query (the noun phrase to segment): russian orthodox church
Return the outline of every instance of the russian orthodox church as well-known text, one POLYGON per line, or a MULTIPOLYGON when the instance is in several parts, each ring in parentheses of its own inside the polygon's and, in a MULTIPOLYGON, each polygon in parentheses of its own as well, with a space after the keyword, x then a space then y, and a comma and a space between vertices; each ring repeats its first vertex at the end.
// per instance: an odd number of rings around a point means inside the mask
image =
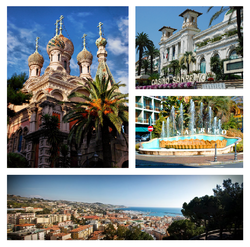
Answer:
MULTIPOLYGON (((33 95, 29 103, 18 106, 10 106, 17 114, 11 119, 8 128, 8 139, 7 152, 16 152, 26 157, 29 162, 29 167, 36 168, 50 167, 49 160, 49 151, 50 147, 48 142, 44 136, 43 131, 40 127, 41 123, 41 116, 45 114, 53 115, 58 117, 60 121, 60 132, 64 139, 63 143, 67 144, 67 137, 73 124, 72 122, 66 124, 62 120, 63 116, 70 110, 73 101, 78 101, 82 103, 83 99, 78 97, 68 98, 71 93, 76 92, 88 95, 88 92, 82 89, 82 85, 85 85, 87 80, 93 80, 91 74, 91 67, 93 56, 86 48, 86 34, 83 35, 83 50, 77 55, 77 59, 80 71, 80 76, 74 76, 70 75, 70 61, 74 51, 74 46, 71 40, 62 35, 63 15, 56 22, 56 35, 47 43, 47 51, 50 63, 41 76, 41 70, 43 66, 44 60, 43 56, 38 52, 38 36, 36 40, 36 49, 34 53, 30 55, 28 59, 29 73, 29 78, 24 84, 22 91, 33 95)), ((97 159, 100 163, 102 160, 102 147, 101 142, 96 143, 94 138, 88 146, 85 140, 79 150, 75 150, 74 145, 70 146, 70 152, 69 156, 71 160, 70 167, 87 167, 97 159)), ((110 83, 116 83, 110 71, 106 62, 107 58, 107 52, 105 48, 107 41, 102 35, 102 22, 98 24, 100 37, 96 41, 96 45, 98 49, 97 54, 99 64, 95 77, 103 78, 103 76, 110 78, 110 83)), ((119 137, 111 141, 112 151, 112 160, 116 167, 128 167, 128 150, 126 142, 123 138, 119 137)), ((124 133, 127 137, 127 126, 124 127, 124 133)))

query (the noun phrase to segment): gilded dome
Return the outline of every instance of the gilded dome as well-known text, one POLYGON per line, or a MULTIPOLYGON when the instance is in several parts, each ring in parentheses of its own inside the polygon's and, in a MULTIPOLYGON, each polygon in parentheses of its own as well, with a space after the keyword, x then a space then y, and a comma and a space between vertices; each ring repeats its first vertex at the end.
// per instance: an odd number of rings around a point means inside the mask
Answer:
POLYGON ((34 65, 39 65, 41 67, 43 66, 44 60, 43 56, 41 55, 37 52, 36 52, 32 54, 31 54, 28 59, 28 64, 29 66, 34 65))
POLYGON ((71 57, 73 54, 74 50, 74 46, 72 42, 72 41, 65 37, 61 34, 60 33, 59 37, 64 43, 65 44, 64 51, 66 53, 71 57))
POLYGON ((85 49, 84 49, 77 55, 77 59, 78 63, 80 63, 86 60, 90 60, 90 61, 92 64, 93 56, 90 52, 85 49))
POLYGON ((96 41, 96 45, 97 47, 102 46, 106 46, 107 42, 108 41, 104 38, 102 37, 99 37, 96 41))
POLYGON ((49 54, 51 50, 57 49, 60 48, 58 49, 63 50, 65 48, 65 44, 63 40, 58 36, 53 37, 48 43, 47 46, 47 53, 49 54))

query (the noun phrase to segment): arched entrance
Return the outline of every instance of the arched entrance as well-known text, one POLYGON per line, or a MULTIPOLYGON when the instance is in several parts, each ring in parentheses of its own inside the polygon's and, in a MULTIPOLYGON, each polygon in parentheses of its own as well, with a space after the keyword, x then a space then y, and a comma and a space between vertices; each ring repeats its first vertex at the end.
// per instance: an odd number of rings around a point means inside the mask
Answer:
POLYGON ((201 73, 206 73, 206 62, 204 58, 203 57, 200 63, 200 69, 201 73))

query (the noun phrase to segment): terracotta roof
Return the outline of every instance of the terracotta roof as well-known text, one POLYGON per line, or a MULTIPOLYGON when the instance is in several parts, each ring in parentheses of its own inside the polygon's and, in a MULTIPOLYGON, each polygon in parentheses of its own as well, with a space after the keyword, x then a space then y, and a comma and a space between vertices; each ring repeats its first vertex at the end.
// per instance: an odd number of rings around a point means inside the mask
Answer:
POLYGON ((72 230, 69 232, 77 232, 85 230, 91 227, 90 225, 86 225, 79 227, 72 230))
POLYGON ((158 31, 162 31, 162 29, 167 28, 173 30, 173 32, 177 30, 177 29, 169 27, 170 26, 163 26, 163 27, 158 30, 158 31))
POLYGON ((198 16, 202 15, 202 13, 189 9, 186 9, 186 10, 179 15, 179 16, 183 17, 184 14, 189 11, 193 12, 197 14, 198 14, 198 16))

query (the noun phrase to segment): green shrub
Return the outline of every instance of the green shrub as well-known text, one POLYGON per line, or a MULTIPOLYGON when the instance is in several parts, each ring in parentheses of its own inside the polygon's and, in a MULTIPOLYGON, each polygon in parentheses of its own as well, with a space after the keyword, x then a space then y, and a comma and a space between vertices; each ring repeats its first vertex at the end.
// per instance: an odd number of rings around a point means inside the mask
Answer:
POLYGON ((137 152, 138 150, 139 152, 140 145, 138 142, 135 146, 137 152))
POLYGON ((25 168, 29 167, 29 164, 27 159, 21 155, 17 153, 8 153, 7 156, 7 167, 10 168, 25 168))

